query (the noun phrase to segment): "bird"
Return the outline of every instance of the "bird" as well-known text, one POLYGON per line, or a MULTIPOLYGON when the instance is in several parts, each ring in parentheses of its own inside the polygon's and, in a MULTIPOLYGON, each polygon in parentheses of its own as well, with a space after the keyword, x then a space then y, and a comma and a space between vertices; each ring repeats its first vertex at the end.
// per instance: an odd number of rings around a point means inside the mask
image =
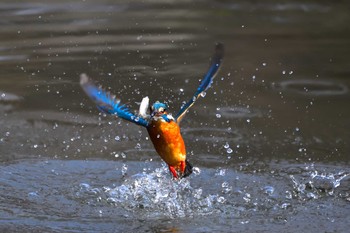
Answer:
POLYGON ((158 101, 154 102, 149 108, 149 99, 147 96, 142 99, 139 109, 139 113, 132 113, 126 105, 108 91, 99 86, 84 73, 80 75, 80 85, 89 98, 93 101, 101 112, 115 116, 136 124, 147 129, 150 138, 156 151, 162 159, 168 166, 171 174, 174 179, 179 179, 189 176, 193 171, 193 167, 186 157, 186 152, 185 143, 180 131, 180 123, 189 109, 206 91, 211 85, 222 63, 224 52, 224 47, 222 43, 217 43, 212 57, 208 71, 206 72, 193 96, 181 107, 178 113, 174 116, 168 112, 168 104, 158 101), (151 114, 148 114, 148 109, 151 114))

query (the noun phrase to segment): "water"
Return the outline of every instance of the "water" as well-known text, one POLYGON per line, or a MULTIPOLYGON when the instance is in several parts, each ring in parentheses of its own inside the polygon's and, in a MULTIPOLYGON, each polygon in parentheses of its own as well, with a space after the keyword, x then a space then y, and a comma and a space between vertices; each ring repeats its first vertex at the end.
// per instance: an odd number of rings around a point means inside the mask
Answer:
POLYGON ((198 168, 192 178, 175 182, 170 179, 166 166, 156 162, 140 164, 140 162, 125 162, 66 160, 53 160, 29 160, 3 165, 1 173, 2 194, 1 221, 3 228, 22 230, 33 229, 43 229, 53 231, 111 231, 166 231, 171 228, 181 231, 206 231, 215 228, 221 231, 229 231, 233 226, 238 230, 245 230, 257 227, 265 232, 273 225, 278 232, 286 228, 313 231, 314 225, 309 221, 321 221, 328 230, 336 229, 341 231, 345 230, 348 211, 350 172, 340 171, 338 166, 319 164, 309 165, 271 162, 269 167, 265 166, 253 171, 243 164, 239 169, 221 168, 198 168))
POLYGON ((290 1, 257 3, 244 1, 205 1, 201 4, 184 1, 118 1, 53 1, 49 2, 4 1, 1 5, 0 88, 0 228, 2 232, 257 232, 346 232, 350 223, 350 180, 349 157, 350 126, 348 57, 350 46, 348 3, 333 4, 317 1, 290 1), (191 97, 208 65, 215 41, 222 41, 226 47, 224 64, 212 86, 183 119, 182 130, 190 161, 195 167, 195 173, 187 179, 173 182, 166 167, 155 153, 145 130, 126 122, 99 114, 79 87, 79 74, 84 72, 112 91, 133 109, 138 109, 138 104, 146 94, 152 101, 167 101, 173 114, 191 97))

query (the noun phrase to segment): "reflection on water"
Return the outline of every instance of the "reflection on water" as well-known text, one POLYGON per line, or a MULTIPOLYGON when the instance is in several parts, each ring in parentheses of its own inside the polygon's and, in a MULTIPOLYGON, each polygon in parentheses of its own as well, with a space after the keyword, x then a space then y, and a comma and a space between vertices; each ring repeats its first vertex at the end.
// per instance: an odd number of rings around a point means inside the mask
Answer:
POLYGON ((330 81, 312 80, 285 80, 287 81, 282 81, 278 83, 273 83, 273 87, 277 90, 282 91, 287 91, 294 92, 298 94, 313 96, 326 96, 343 95, 348 94, 348 87, 343 84, 339 83, 335 83, 330 81))
POLYGON ((349 213, 349 127, 350 111, 348 57, 350 45, 348 3, 343 2, 297 1, 206 1, 202 4, 185 0, 175 1, 64 1, 3 1, 0 7, 1 16, 0 61, 0 174, 0 231, 65 232, 158 232, 167 231, 190 232, 269 232, 274 230, 281 232, 346 232, 349 213), (138 110, 138 103, 146 94, 152 100, 168 101, 172 114, 176 113, 184 101, 191 97, 208 65, 213 46, 218 40, 225 44, 226 52, 223 67, 204 97, 198 101, 184 119, 181 126, 190 161, 196 167, 194 176, 180 181, 171 181, 166 167, 161 164, 144 129, 126 122, 100 114, 82 92, 79 86, 79 73, 87 73, 133 108, 138 110))

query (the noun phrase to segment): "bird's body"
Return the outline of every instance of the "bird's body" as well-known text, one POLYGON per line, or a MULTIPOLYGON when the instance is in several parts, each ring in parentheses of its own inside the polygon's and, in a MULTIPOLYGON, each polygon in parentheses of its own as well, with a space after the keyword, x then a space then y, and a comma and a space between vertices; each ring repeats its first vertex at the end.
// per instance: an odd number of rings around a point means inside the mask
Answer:
POLYGON ((150 122, 149 126, 147 128, 150 138, 157 152, 163 160, 167 163, 172 174, 176 177, 174 170, 180 171, 180 173, 184 173, 185 168, 183 164, 186 159, 186 153, 185 144, 181 134, 179 125, 172 119, 168 122, 161 117, 153 117, 150 122))
POLYGON ((161 119, 156 120, 152 119, 150 125, 147 129, 151 140, 157 152, 166 163, 174 167, 179 168, 180 162, 186 160, 186 151, 184 141, 182 137, 180 132, 180 128, 175 121, 166 122, 161 119))
POLYGON ((81 75, 80 84, 86 93, 97 105, 98 109, 108 114, 112 114, 139 125, 145 127, 148 132, 155 149, 160 156, 168 165, 170 171, 174 178, 185 177, 192 173, 192 166, 186 158, 186 153, 185 144, 181 134, 179 124, 186 112, 210 85, 220 66, 223 55, 223 48, 222 44, 217 44, 210 68, 206 75, 205 75, 193 97, 182 107, 175 117, 174 117, 167 112, 168 107, 165 103, 155 102, 150 109, 150 115, 147 114, 148 102, 149 100, 147 96, 141 101, 140 110, 138 115, 131 113, 125 105, 120 104, 120 100, 117 99, 108 92, 107 92, 93 84, 88 77, 84 74, 81 75))

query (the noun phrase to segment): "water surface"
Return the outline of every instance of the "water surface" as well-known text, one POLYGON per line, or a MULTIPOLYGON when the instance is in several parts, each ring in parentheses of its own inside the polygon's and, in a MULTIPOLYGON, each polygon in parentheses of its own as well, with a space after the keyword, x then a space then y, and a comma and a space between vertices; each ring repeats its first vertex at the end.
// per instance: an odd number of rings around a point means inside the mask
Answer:
POLYGON ((349 132, 350 107, 348 57, 350 44, 348 4, 323 1, 270 1, 263 3, 240 1, 150 1, 68 1, 40 1, 6 1, 1 4, 0 85, 0 229, 4 232, 201 232, 346 232, 350 223, 349 132), (167 101, 175 114, 182 103, 190 98, 207 68, 216 41, 224 42, 226 51, 223 66, 205 97, 199 100, 182 122, 182 132, 187 145, 188 157, 195 167, 195 174, 187 179, 174 181, 152 147, 145 130, 127 122, 100 114, 79 87, 79 73, 86 73, 119 97, 133 109, 137 109, 142 97, 149 96, 152 101, 167 101))

